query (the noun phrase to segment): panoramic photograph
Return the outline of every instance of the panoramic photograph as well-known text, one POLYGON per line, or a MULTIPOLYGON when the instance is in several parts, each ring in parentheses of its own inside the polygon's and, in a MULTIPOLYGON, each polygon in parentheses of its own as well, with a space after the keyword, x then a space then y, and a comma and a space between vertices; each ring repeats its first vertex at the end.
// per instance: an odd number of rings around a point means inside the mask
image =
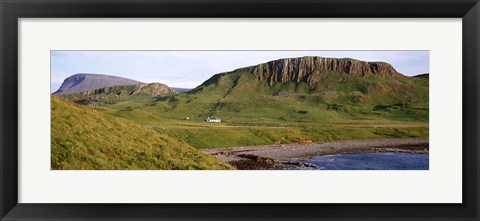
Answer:
POLYGON ((429 170, 429 51, 66 51, 51 51, 51 170, 429 170))

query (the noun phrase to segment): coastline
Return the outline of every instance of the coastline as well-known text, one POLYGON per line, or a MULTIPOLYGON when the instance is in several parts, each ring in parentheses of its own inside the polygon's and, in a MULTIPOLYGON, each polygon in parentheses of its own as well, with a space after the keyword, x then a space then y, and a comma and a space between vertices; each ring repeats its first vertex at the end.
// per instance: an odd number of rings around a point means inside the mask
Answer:
POLYGON ((339 154, 372 153, 379 152, 401 152, 423 154, 428 154, 429 150, 429 142, 428 138, 408 138, 404 139, 388 139, 366 140, 356 140, 338 141, 322 143, 306 144, 285 144, 275 145, 247 146, 226 148, 206 149, 202 149, 203 152, 214 155, 225 162, 230 164, 240 170, 272 170, 281 169, 292 165, 297 166, 314 167, 314 165, 302 164, 291 162, 293 160, 310 158, 316 156, 339 154))

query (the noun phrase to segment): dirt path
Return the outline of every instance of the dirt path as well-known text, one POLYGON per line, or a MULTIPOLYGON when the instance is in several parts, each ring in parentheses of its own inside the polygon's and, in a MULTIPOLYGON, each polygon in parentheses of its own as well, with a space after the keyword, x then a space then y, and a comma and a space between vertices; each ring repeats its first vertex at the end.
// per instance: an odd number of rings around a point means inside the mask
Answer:
POLYGON ((428 153, 429 149, 429 143, 428 139, 409 138, 407 139, 395 139, 363 140, 339 141, 325 143, 307 144, 292 144, 278 145, 250 146, 226 148, 204 149, 202 151, 216 156, 224 161, 233 165, 240 169, 274 169, 279 167, 283 163, 290 161, 294 159, 305 158, 322 155, 336 154, 357 153, 382 152, 399 152, 422 153, 428 153), (253 167, 248 166, 252 163, 253 167))

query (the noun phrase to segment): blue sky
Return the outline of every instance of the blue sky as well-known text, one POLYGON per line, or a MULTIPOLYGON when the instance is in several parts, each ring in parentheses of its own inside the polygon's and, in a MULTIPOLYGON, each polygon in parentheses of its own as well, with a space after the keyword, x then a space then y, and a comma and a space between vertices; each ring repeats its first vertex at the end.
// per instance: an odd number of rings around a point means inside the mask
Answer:
POLYGON ((233 70, 242 67, 254 65, 281 58, 312 56, 343 58, 347 57, 367 61, 384 61, 393 65, 396 70, 405 75, 410 76, 429 72, 429 51, 51 51, 51 92, 57 90, 65 78, 77 73, 92 73, 105 74, 124 77, 148 83, 155 82, 164 83, 171 87, 194 88, 213 75, 219 73, 233 70))

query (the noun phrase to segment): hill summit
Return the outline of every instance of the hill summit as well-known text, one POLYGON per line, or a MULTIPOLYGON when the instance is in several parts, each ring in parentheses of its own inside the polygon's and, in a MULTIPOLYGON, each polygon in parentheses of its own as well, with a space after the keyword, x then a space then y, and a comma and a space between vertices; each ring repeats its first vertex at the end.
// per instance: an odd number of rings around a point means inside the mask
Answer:
POLYGON ((78 73, 80 74, 75 74, 65 79, 59 89, 52 94, 57 95, 61 95, 89 91, 107 87, 126 85, 132 85, 141 84, 142 82, 120 77, 101 74, 94 74, 78 73))
POLYGON ((348 58, 326 58, 322 57, 306 56, 307 57, 291 58, 285 58, 235 70, 234 72, 248 72, 256 75, 259 80, 266 81, 270 86, 276 83, 284 83, 293 81, 297 83, 302 82, 306 82, 312 85, 324 78, 328 71, 340 73, 346 73, 352 76, 368 76, 395 77, 401 75, 393 67, 393 66, 385 62, 369 62, 348 58))

